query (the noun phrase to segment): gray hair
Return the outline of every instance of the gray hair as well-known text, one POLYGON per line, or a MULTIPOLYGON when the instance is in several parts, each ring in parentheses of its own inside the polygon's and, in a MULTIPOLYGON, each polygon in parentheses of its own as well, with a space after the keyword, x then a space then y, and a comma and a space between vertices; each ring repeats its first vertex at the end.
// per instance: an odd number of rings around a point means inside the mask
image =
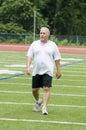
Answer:
POLYGON ((41 27, 40 31, 42 29, 46 29, 48 33, 48 36, 50 36, 50 30, 46 27, 41 27))

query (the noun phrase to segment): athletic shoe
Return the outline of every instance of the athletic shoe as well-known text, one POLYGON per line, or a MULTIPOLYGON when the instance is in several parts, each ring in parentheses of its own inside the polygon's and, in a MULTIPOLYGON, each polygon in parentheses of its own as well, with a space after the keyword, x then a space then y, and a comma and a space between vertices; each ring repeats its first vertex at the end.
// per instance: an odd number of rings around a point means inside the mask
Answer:
POLYGON ((33 109, 35 112, 38 112, 40 107, 42 103, 42 100, 40 98, 38 101, 37 100, 33 109))
POLYGON ((46 107, 42 107, 42 114, 44 115, 48 115, 48 113, 46 107))

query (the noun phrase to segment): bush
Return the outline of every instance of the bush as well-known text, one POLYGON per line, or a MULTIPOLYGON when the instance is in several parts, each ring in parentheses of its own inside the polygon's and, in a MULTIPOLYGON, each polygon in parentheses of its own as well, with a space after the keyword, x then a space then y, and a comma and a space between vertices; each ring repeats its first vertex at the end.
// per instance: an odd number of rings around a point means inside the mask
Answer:
POLYGON ((0 32, 4 33, 2 32, 7 33, 15 33, 16 34, 21 33, 22 34, 27 32, 21 27, 23 26, 20 26, 16 23, 10 22, 12 23, 8 23, 6 24, 0 23, 0 32))

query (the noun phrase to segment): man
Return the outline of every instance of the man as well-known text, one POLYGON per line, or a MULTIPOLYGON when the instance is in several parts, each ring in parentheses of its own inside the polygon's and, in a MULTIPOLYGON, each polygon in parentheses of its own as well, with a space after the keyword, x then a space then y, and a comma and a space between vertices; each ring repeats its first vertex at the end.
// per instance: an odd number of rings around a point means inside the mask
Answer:
POLYGON ((32 81, 32 92, 34 97, 36 101, 34 108, 34 111, 38 111, 41 104, 43 103, 42 112, 43 115, 47 115, 48 113, 47 109, 47 105, 49 100, 50 94, 50 88, 52 85, 53 69, 54 71, 54 63, 56 66, 56 70, 57 68, 56 76, 58 80, 61 76, 60 65, 60 60, 61 58, 58 48, 55 43, 49 40, 50 32, 48 28, 46 27, 42 27, 40 30, 40 40, 34 41, 31 45, 27 53, 27 73, 28 75, 31 74, 31 69, 30 67, 32 59, 33 59, 33 64, 32 81), (39 97, 39 90, 41 86, 43 89, 43 98, 42 101, 39 97))

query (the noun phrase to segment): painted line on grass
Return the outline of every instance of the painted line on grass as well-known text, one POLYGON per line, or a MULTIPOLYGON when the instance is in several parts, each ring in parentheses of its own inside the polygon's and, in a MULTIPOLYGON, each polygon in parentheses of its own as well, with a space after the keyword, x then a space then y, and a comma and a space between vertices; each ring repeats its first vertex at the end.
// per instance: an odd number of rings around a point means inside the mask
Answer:
MULTIPOLYGON (((52 86, 60 87, 63 88, 61 87, 66 88, 79 88, 86 89, 86 86, 82 86, 81 84, 81 86, 77 85, 78 86, 74 85, 58 85, 60 84, 55 85, 53 84, 52 86)), ((9 82, 11 83, 7 82, 0 82, 0 84, 6 85, 10 85, 8 84, 12 85, 16 86, 14 85, 25 86, 29 86, 29 87, 33 85, 31 84, 19 83, 13 83, 9 82)))
MULTIPOLYGON (((51 95, 56 96, 62 96, 75 97, 86 97, 86 94, 65 94, 67 93, 63 94, 55 93, 51 93, 51 95)), ((18 94, 32 94, 32 92, 28 92, 24 91, 26 92, 22 91, 12 91, 0 90, 0 93, 5 93, 18 94)), ((39 93, 42 94, 44 93, 39 93)))
POLYGON ((24 73, 20 74, 18 74, 11 76, 4 77, 0 78, 0 80, 7 80, 13 78, 19 77, 20 76, 24 76, 26 74, 24 73))
MULTIPOLYGON (((26 75, 26 73, 21 73, 23 74, 18 74, 11 76, 4 77, 0 78, 0 80, 7 80, 13 78, 15 78, 21 76, 26 75)), ((60 66, 63 67, 64 67, 72 65, 79 64, 85 62, 86 62, 86 60, 82 60, 80 61, 69 63, 62 65, 60 66)))
POLYGON ((73 125, 77 125, 86 126, 86 123, 80 122, 64 122, 60 121, 46 120, 36 120, 24 119, 10 118, 0 118, 1 121, 11 121, 24 122, 28 122, 41 123, 49 123, 56 124, 60 124, 73 125))
MULTIPOLYGON (((48 106, 53 107, 61 107, 74 108, 81 108, 79 109, 83 108, 81 109, 86 109, 86 106, 74 105, 67 105, 55 104, 48 104, 48 106)), ((24 103, 12 102, 0 102, 0 105, 25 105, 34 106, 34 103, 24 103)))
MULTIPOLYGON (((80 82, 78 81, 82 82, 86 82, 86 79, 81 80, 83 79, 81 79, 73 80, 65 78, 65 80, 70 81, 80 82)), ((19 77, 19 79, 24 80, 32 80, 32 78, 26 77, 28 78, 23 77, 19 77)), ((65 75, 65 74, 61 76, 65 77, 63 76, 67 77, 71 76, 69 77, 77 77, 75 76, 80 77, 80 75, 71 75, 73 76, 69 75, 65 75)), ((64 80, 62 79, 57 79, 56 77, 54 78, 53 76, 53 81, 64 80)), ((86 75, 82 75, 82 78, 86 77, 86 75)))
POLYGON ((63 65, 60 66, 63 67, 74 65, 86 62, 86 60, 82 60, 80 61, 69 63, 67 63, 63 65))

